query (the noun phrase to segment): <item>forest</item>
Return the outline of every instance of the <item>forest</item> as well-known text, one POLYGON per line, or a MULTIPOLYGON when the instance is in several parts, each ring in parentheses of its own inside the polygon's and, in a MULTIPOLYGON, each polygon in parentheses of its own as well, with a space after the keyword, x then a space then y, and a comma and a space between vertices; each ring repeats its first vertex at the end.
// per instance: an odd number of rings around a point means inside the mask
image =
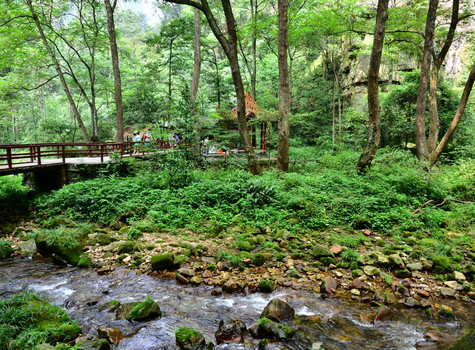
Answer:
POLYGON ((0 2, 0 170, 7 165, 1 157, 9 145, 60 143, 90 145, 135 143, 129 156, 111 151, 110 160, 97 167, 78 166, 73 170, 78 177, 52 192, 30 187, 22 174, 0 176, 0 268, 7 277, 0 282, 0 349, 36 349, 38 345, 59 349, 227 349, 234 342, 243 349, 467 349, 475 347, 475 243, 475 99, 472 93, 475 76, 475 4, 466 0, 248 0, 35 0, 4 0, 0 2), (168 145, 158 152, 153 145, 168 145))

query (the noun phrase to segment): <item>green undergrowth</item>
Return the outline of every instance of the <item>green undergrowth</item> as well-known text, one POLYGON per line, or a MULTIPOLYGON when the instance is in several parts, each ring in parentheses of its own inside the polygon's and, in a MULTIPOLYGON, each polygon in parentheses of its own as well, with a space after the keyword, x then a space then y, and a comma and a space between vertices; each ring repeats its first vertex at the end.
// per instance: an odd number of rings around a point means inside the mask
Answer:
POLYGON ((295 171, 284 174, 269 170, 259 177, 254 177, 244 170, 217 169, 195 170, 189 165, 181 172, 187 174, 187 181, 182 181, 183 173, 177 180, 182 186, 171 185, 170 172, 157 171, 150 167, 135 177, 108 177, 72 184, 39 198, 36 203, 39 213, 48 217, 60 215, 79 221, 92 221, 106 226, 118 221, 127 222, 147 219, 156 230, 171 231, 177 228, 187 228, 195 231, 219 234, 231 226, 244 226, 248 223, 261 228, 268 227, 274 230, 283 229, 296 232, 302 229, 321 230, 337 227, 352 229, 368 229, 391 233, 412 232, 433 232, 439 230, 471 231, 475 220, 475 205, 459 202, 472 200, 475 183, 474 177, 475 161, 466 161, 456 165, 437 168, 430 173, 423 171, 414 157, 409 152, 380 150, 370 172, 364 176, 358 176, 354 168, 359 154, 352 152, 344 152, 337 155, 327 154, 315 155, 314 151, 306 153, 299 148, 291 168, 295 171))
POLYGON ((22 350, 35 349, 37 345, 47 343, 55 345, 57 349, 72 349, 67 343, 76 338, 81 332, 80 327, 70 320, 65 311, 48 303, 48 301, 43 297, 30 292, 26 292, 14 296, 8 299, 0 299, 0 350, 22 350))
POLYGON ((0 176, 0 215, 4 212, 10 215, 19 213, 23 213, 28 210, 29 204, 30 196, 32 192, 31 188, 22 185, 22 178, 18 176, 0 176))

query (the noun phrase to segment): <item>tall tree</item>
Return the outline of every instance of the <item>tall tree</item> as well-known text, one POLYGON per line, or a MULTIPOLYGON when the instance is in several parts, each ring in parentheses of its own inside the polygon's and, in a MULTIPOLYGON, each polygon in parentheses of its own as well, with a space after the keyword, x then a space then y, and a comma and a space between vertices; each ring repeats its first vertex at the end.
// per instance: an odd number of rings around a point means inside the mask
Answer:
POLYGON ((422 161, 426 160, 428 155, 426 137, 426 120, 426 112, 427 94, 429 82, 429 76, 434 45, 435 23, 438 4, 438 0, 430 0, 427 14, 424 41, 423 55, 421 65, 421 69, 416 107, 415 138, 416 149, 418 158, 422 161))
POLYGON ((195 8, 194 11, 194 65, 193 74, 190 91, 191 99, 191 104, 192 108, 191 113, 192 118, 194 118, 193 127, 194 134, 193 151, 195 156, 200 155, 200 148, 199 119, 197 114, 196 101, 199 84, 200 75, 201 67, 201 22, 200 11, 195 8))
POLYGON ((246 117, 245 102, 245 95, 243 83, 239 65, 238 54, 238 43, 236 29, 236 24, 232 8, 229 0, 221 0, 221 2, 226 21, 226 25, 228 36, 225 35, 219 26, 217 21, 209 5, 207 0, 202 0, 199 3, 191 0, 165 0, 168 2, 183 4, 195 7, 204 13, 211 28, 214 34, 224 51, 228 59, 230 65, 236 96, 237 104, 238 127, 241 140, 247 157, 248 167, 251 173, 255 175, 261 174, 261 169, 258 163, 249 135, 246 117))
POLYGON ((111 4, 110 0, 104 0, 107 16, 108 31, 109 35, 110 43, 110 48, 113 71, 114 77, 114 93, 116 109, 116 116, 117 128, 115 136, 117 142, 123 142, 124 140, 123 109, 122 100, 121 77, 120 72, 118 51, 116 37, 114 18, 114 12, 117 4, 117 0, 113 0, 113 3, 111 4))
POLYGON ((277 169, 281 171, 288 172, 289 160, 289 122, 291 95, 290 93, 289 78, 287 55, 289 45, 288 44, 288 0, 278 0, 278 7, 279 27, 278 36, 278 54, 279 76, 279 110, 278 133, 278 146, 277 169))
POLYGON ((381 62, 382 53, 385 34, 386 23, 388 16, 388 6, 389 0, 379 0, 377 10, 375 30, 372 50, 368 74, 368 100, 369 120, 367 144, 357 164, 357 169, 359 173, 365 173, 370 166, 375 154, 379 147, 381 138, 380 119, 379 92, 379 70, 381 62))
POLYGON ((39 33, 44 45, 48 52, 52 60, 58 75, 69 102, 70 106, 73 111, 73 114, 77 121, 82 134, 85 141, 89 141, 90 139, 85 127, 78 109, 65 78, 61 67, 59 62, 44 32, 42 25, 33 5, 31 0, 25 0, 39 33))

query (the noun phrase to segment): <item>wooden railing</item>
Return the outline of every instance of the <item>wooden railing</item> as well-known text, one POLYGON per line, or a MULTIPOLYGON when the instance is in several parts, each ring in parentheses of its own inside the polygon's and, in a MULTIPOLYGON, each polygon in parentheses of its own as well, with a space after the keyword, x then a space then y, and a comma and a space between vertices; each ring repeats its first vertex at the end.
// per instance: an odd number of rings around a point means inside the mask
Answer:
POLYGON ((62 163, 66 163, 66 158, 81 157, 100 157, 102 163, 105 157, 107 157, 117 154, 121 156, 126 155, 140 154, 144 155, 154 151, 171 148, 170 142, 159 140, 149 142, 145 142, 127 141, 122 143, 116 142, 99 142, 77 143, 46 143, 22 144, 0 145, 0 165, 6 165, 11 170, 14 165, 29 164, 33 163, 41 167, 43 159, 60 159, 62 163))

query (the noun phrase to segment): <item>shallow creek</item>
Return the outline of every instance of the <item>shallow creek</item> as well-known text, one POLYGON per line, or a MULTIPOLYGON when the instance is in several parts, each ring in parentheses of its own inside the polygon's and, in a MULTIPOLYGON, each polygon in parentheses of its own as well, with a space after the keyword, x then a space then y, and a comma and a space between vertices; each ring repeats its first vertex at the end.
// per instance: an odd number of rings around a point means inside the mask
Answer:
MULTIPOLYGON (((215 343, 214 335, 221 319, 227 317, 244 321, 249 328, 272 298, 281 298, 293 306, 298 316, 290 326, 299 330, 290 343, 271 345, 272 349, 318 349, 320 344, 322 349, 447 349, 458 337, 475 324, 475 308, 473 303, 450 301, 443 301, 454 309, 455 320, 427 317, 422 309, 410 309, 403 307, 391 306, 396 310, 393 321, 378 325, 372 323, 377 306, 333 299, 324 299, 312 293, 287 289, 278 290, 271 294, 239 294, 212 296, 210 287, 195 287, 178 285, 174 280, 167 280, 145 275, 139 275, 132 271, 120 268, 108 275, 100 276, 93 270, 59 266, 41 261, 25 259, 0 261, 0 297, 4 298, 18 292, 28 290, 47 295, 52 303, 65 309, 82 329, 83 333, 95 335, 98 327, 113 327, 121 330, 126 337, 117 345, 117 349, 139 350, 156 349, 176 349, 174 333, 179 327, 186 326, 202 332, 206 339, 215 343), (145 322, 129 322, 125 320, 116 320, 113 312, 101 311, 100 306, 112 300, 123 302, 142 301, 148 296, 158 302, 162 311, 162 319, 145 322), (428 332, 435 332, 444 338, 440 344, 425 342, 424 335, 428 332)), ((216 349, 257 349, 257 341, 242 345, 220 345, 216 349)))

